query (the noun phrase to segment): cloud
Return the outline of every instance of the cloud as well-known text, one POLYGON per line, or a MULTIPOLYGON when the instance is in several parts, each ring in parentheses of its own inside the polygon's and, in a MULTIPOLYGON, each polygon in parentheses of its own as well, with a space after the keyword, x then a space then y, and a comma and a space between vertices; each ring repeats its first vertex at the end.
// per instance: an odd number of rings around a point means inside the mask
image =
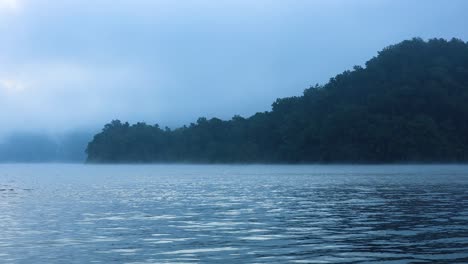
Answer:
POLYGON ((0 103, 1 107, 0 118, 6 125, 2 127, 3 130, 20 129, 40 129, 49 132, 59 132, 81 127, 99 127, 106 122, 120 116, 129 117, 131 106, 141 105, 134 108, 140 111, 145 105, 149 105, 149 98, 153 97, 151 91, 147 91, 143 94, 138 92, 148 81, 139 70, 120 65, 99 66, 59 61, 40 61, 18 66, 8 71, 0 72, 0 103), (133 83, 136 87, 128 87, 133 83))
POLYGON ((25 89, 25 85, 21 82, 17 80, 11 79, 0 79, 0 88, 1 88, 5 89, 3 90, 9 93, 20 92, 24 90, 25 89))
POLYGON ((21 4, 19 0, 0 0, 0 11, 17 11, 21 8, 21 4))
POLYGON ((112 0, 87 0, 73 1, 51 0, 0 0, 0 122, 4 131, 31 129, 52 131, 85 127, 97 128, 114 118, 176 126, 188 123, 200 116, 229 118, 236 114, 247 116, 259 111, 267 111, 275 98, 298 95, 310 85, 326 82, 330 77, 357 64, 362 64, 385 46, 414 36, 468 39, 467 17, 464 11, 468 8, 467 1, 425 1, 424 5, 416 1, 409 2, 405 0, 359 1, 334 0, 330 1, 292 1, 260 0, 219 1, 209 0, 192 1, 112 0))

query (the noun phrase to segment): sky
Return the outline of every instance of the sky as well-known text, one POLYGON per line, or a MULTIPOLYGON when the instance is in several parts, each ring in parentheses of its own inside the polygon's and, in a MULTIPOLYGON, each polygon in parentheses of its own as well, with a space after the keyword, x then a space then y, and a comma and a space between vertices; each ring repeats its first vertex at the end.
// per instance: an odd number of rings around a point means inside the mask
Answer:
POLYGON ((0 0, 0 135, 27 130, 55 133, 80 129, 98 129, 113 119, 132 122, 142 121, 163 126, 175 127, 193 122, 200 116, 228 119, 237 114, 247 117, 257 112, 268 111, 276 98, 299 95, 311 85, 326 83, 333 76, 356 65, 362 65, 384 47, 413 37, 432 38, 459 38, 468 42, 468 1, 462 0, 325 0, 321 1, 305 0, 238 0, 232 1, 212 0, 186 1, 160 0, 0 0))

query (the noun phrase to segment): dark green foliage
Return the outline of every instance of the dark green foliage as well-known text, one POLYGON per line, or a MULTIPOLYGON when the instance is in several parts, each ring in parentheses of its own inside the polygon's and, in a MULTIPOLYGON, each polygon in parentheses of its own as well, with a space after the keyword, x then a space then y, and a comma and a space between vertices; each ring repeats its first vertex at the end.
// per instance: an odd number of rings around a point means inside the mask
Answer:
POLYGON ((357 66, 351 71, 346 71, 331 79, 327 84, 306 89, 303 96, 279 99, 274 102, 270 112, 258 113, 247 119, 237 116, 228 121, 201 118, 194 124, 173 130, 165 129, 140 123, 133 125, 114 121, 97 134, 87 147, 88 161, 95 162, 286 162, 290 163, 311 162, 360 162, 364 163, 389 162, 452 162, 468 160, 468 43, 455 39, 448 41, 441 39, 432 39, 426 42, 420 39, 412 39, 386 48, 366 63, 365 68, 357 66))

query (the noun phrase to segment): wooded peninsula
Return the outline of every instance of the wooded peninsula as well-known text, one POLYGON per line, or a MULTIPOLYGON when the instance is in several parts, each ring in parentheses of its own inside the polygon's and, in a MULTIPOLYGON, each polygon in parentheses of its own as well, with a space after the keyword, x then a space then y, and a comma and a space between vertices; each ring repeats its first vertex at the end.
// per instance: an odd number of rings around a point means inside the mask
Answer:
POLYGON ((383 163, 406 162, 468 162, 468 43, 458 39, 431 39, 427 41, 415 38, 385 48, 362 66, 357 66, 330 79, 328 83, 311 87, 305 90, 303 95, 277 99, 272 105, 271 111, 258 113, 248 118, 236 116, 229 120, 199 118, 195 123, 175 129, 163 128, 143 123, 130 124, 115 120, 105 126, 89 143, 86 150, 88 162, 109 163, 168 162, 215 163, 383 163))

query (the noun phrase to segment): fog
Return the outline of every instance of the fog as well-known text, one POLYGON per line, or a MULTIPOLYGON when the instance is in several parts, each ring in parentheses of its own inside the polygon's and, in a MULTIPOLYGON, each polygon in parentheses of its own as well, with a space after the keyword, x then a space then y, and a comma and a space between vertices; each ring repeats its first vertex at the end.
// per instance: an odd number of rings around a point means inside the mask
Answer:
POLYGON ((142 121, 173 127, 193 122, 199 116, 229 118, 236 114, 248 116, 256 112, 269 110, 271 104, 276 98, 301 94, 304 89, 317 83, 324 83, 331 77, 357 64, 361 65, 385 46, 414 37, 430 38, 435 37, 468 39, 466 13, 468 2, 462 0, 444 1, 369 0, 353 1, 275 1, 269 0, 205 1, 99 0, 64 1, 38 0, 0 0, 0 123, 0 136, 5 138, 15 132, 43 134, 51 136, 82 131, 97 131, 113 118, 131 122, 142 121))

